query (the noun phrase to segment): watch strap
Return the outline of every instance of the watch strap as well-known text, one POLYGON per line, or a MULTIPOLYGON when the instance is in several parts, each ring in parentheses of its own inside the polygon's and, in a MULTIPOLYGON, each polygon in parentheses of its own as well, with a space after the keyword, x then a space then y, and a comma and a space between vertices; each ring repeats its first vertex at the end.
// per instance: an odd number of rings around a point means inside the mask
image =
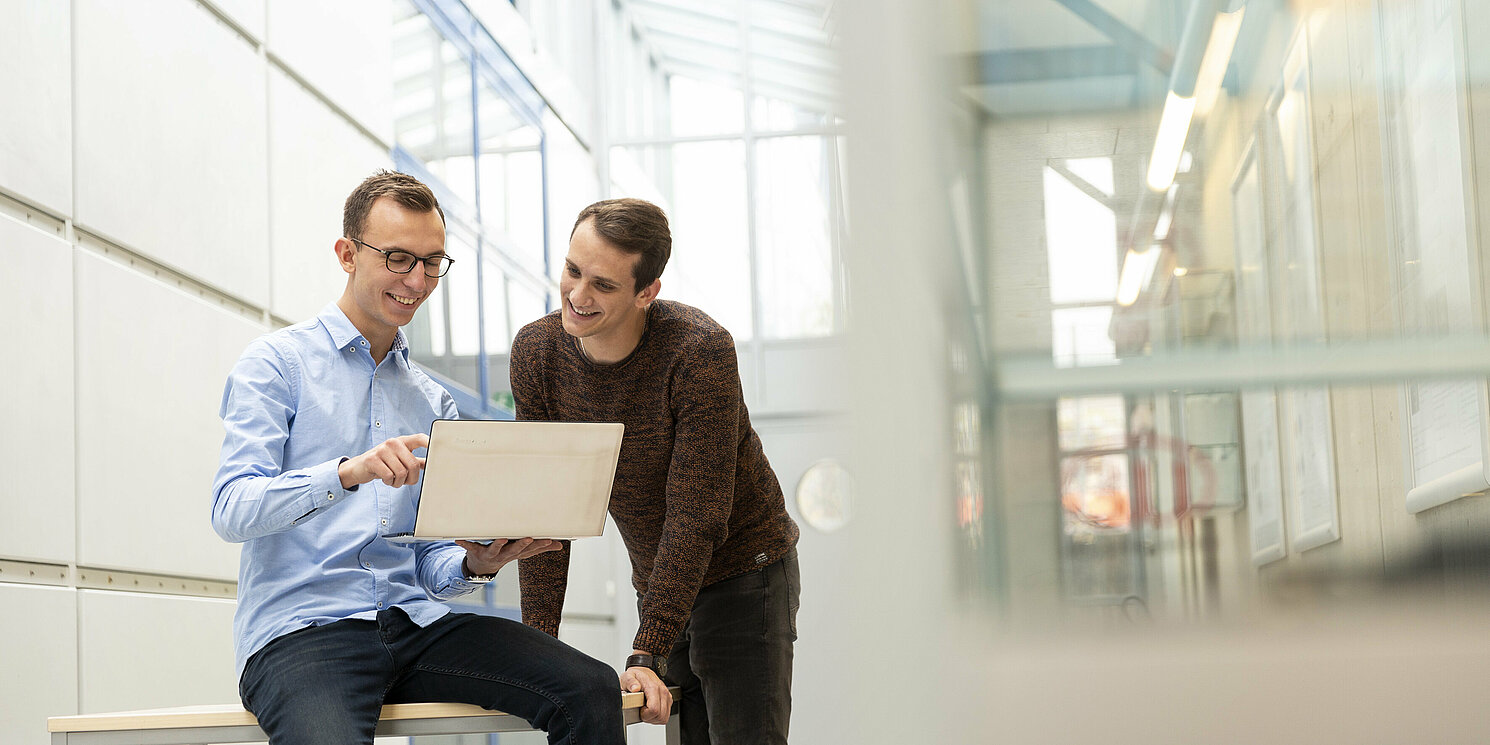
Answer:
POLYGON ((636 667, 642 667, 650 669, 660 677, 665 675, 667 667, 665 657, 659 655, 643 654, 633 654, 628 657, 625 664, 625 668, 636 667))

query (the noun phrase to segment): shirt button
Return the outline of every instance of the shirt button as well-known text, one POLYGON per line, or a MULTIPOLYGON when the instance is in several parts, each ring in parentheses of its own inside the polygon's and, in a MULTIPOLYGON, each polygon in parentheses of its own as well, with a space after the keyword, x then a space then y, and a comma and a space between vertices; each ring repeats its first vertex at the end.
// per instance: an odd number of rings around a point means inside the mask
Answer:
POLYGON ((367 568, 371 568, 371 566, 372 566, 370 562, 364 562, 363 565, 367 568))
POLYGON ((334 500, 334 493, 330 491, 328 491, 327 496, 328 500, 334 500))
POLYGON ((382 519, 381 522, 382 525, 386 526, 388 523, 386 519, 382 519))
POLYGON ((378 608, 382 608, 383 606, 383 602, 380 601, 376 603, 378 608))
POLYGON ((379 421, 375 421, 375 427, 381 427, 381 422, 379 421))

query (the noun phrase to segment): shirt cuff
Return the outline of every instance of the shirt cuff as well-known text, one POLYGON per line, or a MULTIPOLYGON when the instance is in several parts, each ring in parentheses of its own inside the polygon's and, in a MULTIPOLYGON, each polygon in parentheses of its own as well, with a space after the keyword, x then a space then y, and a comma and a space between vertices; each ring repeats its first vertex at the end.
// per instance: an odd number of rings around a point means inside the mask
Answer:
POLYGON ((448 600, 468 594, 489 583, 474 583, 467 580, 464 573, 464 563, 465 553, 463 549, 457 552, 451 552, 445 568, 438 576, 445 576, 447 579, 437 587, 435 594, 437 600, 448 600))
POLYGON ((353 493, 342 487, 338 471, 340 460, 333 460, 305 470, 310 479, 310 487, 304 499, 297 502, 291 511, 297 515, 288 521, 291 526, 297 525, 309 519, 322 510, 333 507, 339 500, 343 501, 353 493))

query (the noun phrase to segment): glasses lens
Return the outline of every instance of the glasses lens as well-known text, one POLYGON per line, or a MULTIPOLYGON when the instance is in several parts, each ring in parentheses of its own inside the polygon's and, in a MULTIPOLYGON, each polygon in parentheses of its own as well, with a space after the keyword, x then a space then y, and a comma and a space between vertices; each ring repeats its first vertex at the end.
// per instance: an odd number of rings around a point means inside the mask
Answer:
POLYGON ((394 250, 387 253, 387 266, 390 271, 397 273, 405 273, 411 270, 415 260, 414 255, 406 252, 394 250))
POLYGON ((428 277, 442 277, 449 269, 452 263, 450 259, 446 257, 440 257, 436 259, 427 259, 425 263, 425 271, 428 277))

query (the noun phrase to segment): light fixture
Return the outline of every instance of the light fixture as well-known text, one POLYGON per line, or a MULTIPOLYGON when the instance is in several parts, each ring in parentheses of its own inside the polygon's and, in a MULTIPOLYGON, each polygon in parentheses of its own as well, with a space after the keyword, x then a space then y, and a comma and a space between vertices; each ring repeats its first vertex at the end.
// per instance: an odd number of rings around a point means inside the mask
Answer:
POLYGON ((1198 72, 1195 86, 1196 102, 1196 115, 1203 118, 1211 112, 1216 102, 1242 23, 1245 10, 1244 6, 1233 11, 1220 13, 1216 17, 1207 47, 1198 72))
POLYGON ((1188 268, 1181 266, 1176 266, 1173 270, 1173 276, 1178 277, 1185 277, 1188 273, 1188 268))
POLYGON ((1154 241, 1162 241, 1168 238, 1173 223, 1176 195, 1178 184, 1172 184, 1169 188, 1162 208, 1154 229, 1153 237, 1154 241))
POLYGON ((1147 175, 1147 184, 1151 190, 1158 192, 1167 190, 1173 182, 1190 128, 1197 100, 1193 96, 1185 97, 1169 91, 1154 146, 1147 175))
POLYGON ((1162 251, 1159 245, 1150 245, 1147 249, 1141 252, 1129 249, 1124 258, 1120 275, 1116 300, 1120 306, 1127 307, 1134 304, 1143 290, 1148 287, 1162 251))

